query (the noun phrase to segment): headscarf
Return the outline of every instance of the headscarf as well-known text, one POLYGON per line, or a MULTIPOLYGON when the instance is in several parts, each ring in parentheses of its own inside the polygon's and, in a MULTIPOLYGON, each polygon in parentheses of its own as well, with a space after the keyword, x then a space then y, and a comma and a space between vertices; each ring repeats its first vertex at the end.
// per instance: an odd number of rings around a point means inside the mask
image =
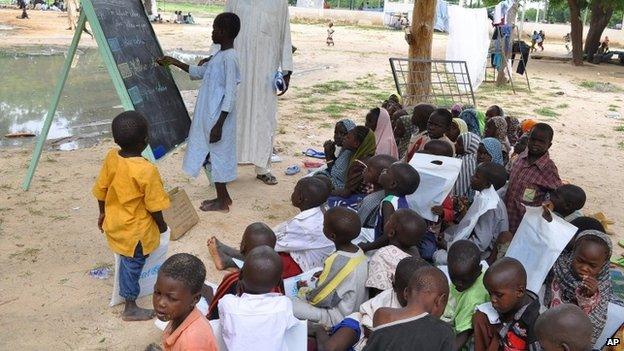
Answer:
POLYGON ((457 103, 453 105, 451 109, 451 112, 454 117, 460 115, 462 111, 462 104, 457 103))
POLYGON ((458 155, 457 158, 461 159, 462 163, 459 175, 454 187, 453 192, 454 196, 465 196, 470 199, 475 195, 470 186, 471 178, 475 172, 477 164, 477 160, 476 153, 481 140, 478 135, 468 132, 470 133, 464 133, 460 135, 464 149, 466 153, 463 155, 458 155))
POLYGON ((505 119, 507 123, 507 136, 509 141, 511 145, 515 145, 517 141, 519 138, 518 132, 520 125, 518 119, 512 116, 505 116, 505 119))
POLYGON ((502 152, 502 145, 499 140, 494 138, 489 137, 482 139, 481 144, 483 144, 488 153, 492 158, 492 162, 499 164, 504 166, 504 162, 502 152))
POLYGON ((482 130, 479 125, 479 122, 477 116, 477 111, 473 109, 466 109, 461 113, 459 118, 463 120, 467 125, 468 131, 477 135, 480 136, 482 135, 482 130))
MULTIPOLYGON (((562 253, 553 266, 551 274, 548 279, 545 300, 546 307, 554 307, 553 302, 558 303, 566 303, 579 304, 576 297, 578 290, 583 281, 574 273, 572 265, 574 258, 574 251, 562 253), (551 286, 554 279, 558 280, 558 285, 561 301, 553 301, 553 296, 551 286)), ((598 239, 604 242, 608 248, 608 252, 607 259, 601 269, 596 279, 598 282, 598 293, 600 298, 590 311, 585 311, 588 315, 592 323, 593 328, 592 339, 592 344, 596 342, 605 325, 607 317, 607 308, 612 296, 612 288, 609 271, 609 258, 612 253, 612 244, 610 239, 605 233, 595 230, 587 230, 578 234, 575 240, 577 246, 581 238, 590 236, 598 239)))
POLYGON ((523 133, 527 133, 531 131, 534 126, 539 122, 533 119, 526 119, 521 122, 521 128, 523 133))
POLYGON ((345 128, 347 132, 351 131, 352 130, 356 127, 356 125, 352 120, 348 119, 343 119, 336 123, 342 124, 345 128))
POLYGON ((495 125, 496 129, 495 138, 499 140, 504 147, 504 150, 509 154, 511 147, 510 143, 507 137, 507 123, 504 117, 500 116, 496 116, 489 119, 495 125))
POLYGON ((377 122, 377 126, 374 134, 376 142, 376 150, 375 155, 389 155, 395 158, 398 158, 398 151, 389 114, 384 108, 380 108, 379 116, 377 122))
POLYGON ((451 122, 457 125, 461 135, 469 132, 468 127, 465 121, 460 118, 453 118, 451 122))
POLYGON ((369 129, 368 133, 356 151, 352 155, 349 161, 349 168, 355 162, 375 155, 376 147, 375 135, 373 131, 369 129))
POLYGON ((396 140, 398 149, 399 157, 397 158, 402 159, 407 151, 413 134, 417 128, 412 124, 411 116, 405 115, 397 119, 396 123, 401 123, 405 131, 404 135, 400 138, 396 140))
POLYGON ((477 118, 480 130, 481 132, 481 134, 482 136, 485 130, 486 118, 485 113, 484 113, 480 111, 476 111, 477 118))

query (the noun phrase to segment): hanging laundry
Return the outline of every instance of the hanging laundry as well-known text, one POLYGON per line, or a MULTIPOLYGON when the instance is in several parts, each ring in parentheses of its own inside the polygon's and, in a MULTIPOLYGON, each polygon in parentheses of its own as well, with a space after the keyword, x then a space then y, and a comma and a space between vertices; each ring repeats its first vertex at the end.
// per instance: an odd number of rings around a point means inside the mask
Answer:
POLYGON ((438 0, 436 10, 436 18, 434 28, 434 30, 442 32, 448 32, 448 23, 449 19, 448 14, 448 5, 446 0, 438 0))
POLYGON ((503 0, 496 5, 494 9, 493 16, 493 24, 496 25, 504 24, 508 21, 506 21, 507 14, 509 10, 513 5, 515 2, 515 0, 503 0))
POLYGON ((530 49, 529 45, 523 41, 514 41, 513 45, 512 54, 512 64, 516 54, 520 54, 522 58, 519 62, 517 68, 516 73, 523 75, 525 71, 528 64, 530 49))

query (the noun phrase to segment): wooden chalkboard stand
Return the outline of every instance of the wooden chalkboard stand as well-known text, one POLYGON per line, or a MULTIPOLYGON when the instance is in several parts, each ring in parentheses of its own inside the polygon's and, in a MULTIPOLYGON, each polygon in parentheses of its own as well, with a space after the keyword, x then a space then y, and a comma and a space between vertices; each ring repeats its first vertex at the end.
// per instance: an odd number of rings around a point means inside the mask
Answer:
MULTIPOLYGON (((58 80, 51 101, 40 135, 39 134, 28 170, 22 185, 23 190, 29 189, 54 117, 65 84, 74 58, 81 35, 87 21, 90 23, 91 30, 98 46, 102 58, 107 68, 117 93, 125 110, 134 110, 134 106, 125 86, 121 75, 114 60, 111 50, 98 20, 91 0, 82 0, 82 9, 76 29, 58 80)), ((143 157, 155 163, 155 158, 149 145, 143 152, 143 157)))

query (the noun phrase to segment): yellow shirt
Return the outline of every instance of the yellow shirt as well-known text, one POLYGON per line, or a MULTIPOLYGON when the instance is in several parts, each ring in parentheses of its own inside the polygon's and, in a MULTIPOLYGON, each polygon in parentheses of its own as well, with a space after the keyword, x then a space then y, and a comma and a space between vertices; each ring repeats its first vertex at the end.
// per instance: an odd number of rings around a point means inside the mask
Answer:
POLYGON ((156 249, 159 245, 160 235, 158 227, 151 214, 168 208, 170 204, 169 196, 165 191, 158 170, 152 163, 141 157, 135 157, 125 158, 118 155, 119 149, 112 149, 107 155, 99 175, 93 188, 93 195, 100 201, 105 201, 105 216, 103 227, 110 249, 123 256, 132 257, 136 246, 141 241, 143 254, 148 254, 156 249))

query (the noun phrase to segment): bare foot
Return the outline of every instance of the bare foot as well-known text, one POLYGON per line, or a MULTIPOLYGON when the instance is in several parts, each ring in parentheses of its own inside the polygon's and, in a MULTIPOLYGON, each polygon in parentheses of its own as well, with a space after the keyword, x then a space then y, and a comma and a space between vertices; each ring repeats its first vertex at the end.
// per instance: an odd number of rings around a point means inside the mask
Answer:
POLYGON ((220 212, 227 213, 229 212, 229 208, 228 204, 217 199, 217 200, 212 201, 212 200, 206 203, 203 203, 200 207, 201 211, 212 212, 220 212))
MULTIPOLYGON (((219 199, 217 198, 213 199, 205 200, 201 203, 201 206, 208 206, 212 204, 213 203, 219 202, 219 199)), ((229 206, 233 204, 233 203, 232 199, 228 197, 223 201, 229 206)))
POLYGON ((145 309, 138 307, 134 301, 127 301, 125 308, 122 314, 122 320, 127 321, 144 321, 153 319, 155 315, 154 311, 150 309, 145 309))
POLYGON ((210 255, 213 261, 216 270, 220 271, 224 269, 224 266, 221 257, 217 248, 217 240, 214 236, 210 238, 209 237, 207 244, 209 252, 210 255))

